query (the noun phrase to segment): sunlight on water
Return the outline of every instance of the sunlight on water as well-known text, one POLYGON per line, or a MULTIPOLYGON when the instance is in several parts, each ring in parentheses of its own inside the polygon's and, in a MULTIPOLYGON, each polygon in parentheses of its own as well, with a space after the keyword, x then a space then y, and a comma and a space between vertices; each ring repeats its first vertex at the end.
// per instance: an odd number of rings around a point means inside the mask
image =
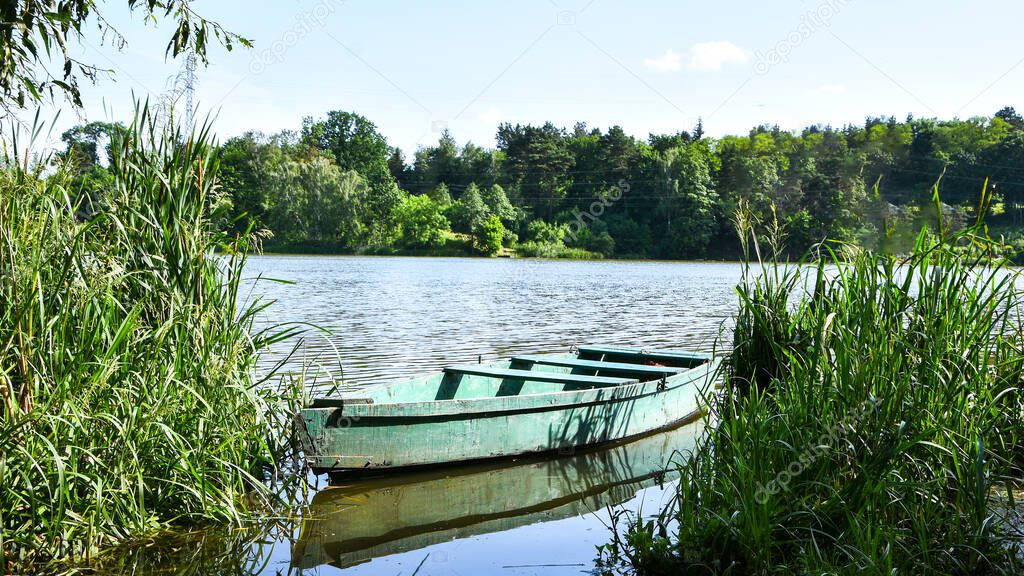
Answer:
MULTIPOLYGON (((298 353, 286 366, 296 371, 305 360, 332 374, 343 374, 344 385, 356 387, 403 380, 407 377, 435 371, 448 364, 492 360, 522 353, 566 352, 571 345, 592 343, 676 348, 711 351, 735 308, 734 288, 741 275, 736 264, 602 261, 594 262, 488 259, 264 256, 250 259, 249 277, 273 278, 295 283, 258 282, 252 292, 277 301, 263 320, 268 323, 302 322, 332 331, 330 335, 309 328, 298 353)), ((265 367, 281 359, 292 345, 281 345, 263 360, 265 367)))

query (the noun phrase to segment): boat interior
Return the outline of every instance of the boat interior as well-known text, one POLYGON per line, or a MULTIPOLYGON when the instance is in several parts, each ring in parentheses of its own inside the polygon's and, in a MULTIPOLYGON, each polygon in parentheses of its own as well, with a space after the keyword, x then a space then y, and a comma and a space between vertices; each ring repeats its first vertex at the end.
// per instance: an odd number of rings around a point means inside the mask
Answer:
POLYGON ((575 354, 557 355, 523 355, 499 362, 448 366, 440 373, 400 383, 363 390, 358 398, 330 398, 314 400, 313 407, 337 407, 345 404, 396 403, 471 399, 552 393, 618 386, 667 378, 709 362, 708 356, 693 353, 600 346, 583 346, 575 354))

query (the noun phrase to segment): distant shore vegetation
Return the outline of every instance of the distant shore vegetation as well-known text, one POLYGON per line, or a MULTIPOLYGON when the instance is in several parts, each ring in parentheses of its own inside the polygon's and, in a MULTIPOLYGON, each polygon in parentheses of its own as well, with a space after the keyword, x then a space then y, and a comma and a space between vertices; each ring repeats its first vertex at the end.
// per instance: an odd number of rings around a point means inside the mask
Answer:
MULTIPOLYGON (((741 259, 742 253, 730 219, 740 202, 747 202, 758 221, 780 221, 787 239, 787 250, 797 258, 825 238, 898 254, 908 251, 922 225, 941 217, 953 230, 975 220, 977 201, 987 180, 994 193, 986 223, 992 236, 1003 244, 1003 256, 1014 257, 1024 246, 1024 119, 1009 106, 988 117, 950 120, 872 117, 861 125, 809 127, 798 133, 761 125, 742 136, 707 137, 700 123, 693 130, 636 139, 617 126, 603 131, 580 123, 568 130, 554 125, 499 125, 494 149, 459 143, 446 129, 435 145, 420 147, 411 159, 389 143, 370 120, 352 112, 334 111, 320 119, 306 118, 299 130, 267 135, 251 131, 223 142, 220 150, 222 218, 217 224, 225 232, 259 231, 267 251, 330 254, 491 255, 560 258, 741 259), (935 182, 940 182, 941 202, 934 202, 935 182)), ((62 159, 75 175, 76 191, 99 202, 110 183, 104 151, 124 128, 117 123, 90 123, 65 132, 62 159)))

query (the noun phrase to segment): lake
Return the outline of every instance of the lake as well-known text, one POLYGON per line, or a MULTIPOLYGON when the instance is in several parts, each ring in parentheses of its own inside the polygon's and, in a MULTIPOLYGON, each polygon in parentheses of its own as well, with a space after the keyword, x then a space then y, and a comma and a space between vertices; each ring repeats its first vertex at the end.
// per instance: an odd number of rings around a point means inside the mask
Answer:
MULTIPOLYGON (((291 283, 258 282, 254 293, 277 301, 265 318, 270 323, 307 323, 331 331, 330 336, 310 329, 297 356, 289 363, 294 370, 305 360, 344 379, 345 385, 354 386, 393 381, 436 370, 443 364, 494 360, 518 353, 563 352, 574 344, 594 343, 673 347, 710 351, 737 306, 733 289, 741 277, 738 264, 622 261, 566 261, 453 258, 261 256, 249 260, 250 277, 271 278, 291 283)), ((265 363, 280 359, 286 348, 281 346, 265 363)))
MULTIPOLYGON (((608 344, 712 351, 719 336, 730 329, 741 268, 737 264, 615 261, 563 261, 444 258, 261 256, 249 260, 252 296, 276 301, 262 320, 265 326, 280 324, 308 325, 307 333, 298 344, 281 345, 263 359, 264 367, 283 361, 288 370, 309 369, 340 379, 350 388, 400 380, 458 362, 486 361, 521 353, 567 352, 572 344, 608 344)), ((667 463, 690 448, 703 431, 701 422, 625 444, 550 460, 529 458, 352 482, 330 488, 319 478, 320 489, 302 509, 300 518, 277 522, 253 537, 207 535, 200 544, 181 544, 199 573, 250 574, 304 573, 313 574, 578 574, 592 571, 597 546, 608 541, 609 506, 654 515, 671 496, 673 475, 665 472, 667 463)), ((161 572, 170 563, 182 574, 181 556, 161 553, 139 559, 138 572, 161 572)))

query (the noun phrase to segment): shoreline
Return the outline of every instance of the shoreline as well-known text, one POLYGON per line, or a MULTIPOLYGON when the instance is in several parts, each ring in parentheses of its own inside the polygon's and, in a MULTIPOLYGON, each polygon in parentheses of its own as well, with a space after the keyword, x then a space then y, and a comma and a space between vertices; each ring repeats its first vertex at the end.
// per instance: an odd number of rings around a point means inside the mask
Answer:
POLYGON ((665 263, 720 264, 742 264, 742 260, 720 259, 681 259, 677 260, 669 259, 624 257, 600 258, 559 258, 524 256, 489 256, 466 254, 425 253, 397 253, 391 254, 348 252, 308 252, 267 250, 260 252, 250 252, 247 256, 300 257, 361 257, 384 258, 454 258, 472 260, 486 260, 490 261, 517 260, 564 262, 642 262, 665 263))
POLYGON ((310 256, 333 257, 418 258, 450 258, 492 260, 534 260, 580 262, 655 262, 678 263, 708 263, 739 264, 743 261, 739 258, 697 258, 681 259, 653 258, 630 255, 606 257, 599 256, 583 258, 566 256, 562 257, 528 256, 518 255, 514 249, 504 248, 502 252, 492 255, 484 255, 455 250, 417 250, 403 249, 391 250, 378 247, 371 247, 357 250, 320 248, 315 246, 287 247, 274 246, 262 250, 248 253, 249 256, 310 256))

